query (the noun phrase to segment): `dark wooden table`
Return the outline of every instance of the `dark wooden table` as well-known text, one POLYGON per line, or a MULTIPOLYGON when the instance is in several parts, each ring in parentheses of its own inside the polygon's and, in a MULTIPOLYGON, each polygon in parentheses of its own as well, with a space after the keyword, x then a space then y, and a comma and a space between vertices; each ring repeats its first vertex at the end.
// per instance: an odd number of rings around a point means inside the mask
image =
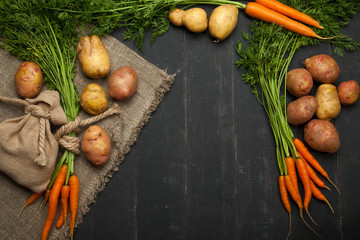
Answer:
MULTIPOLYGON (((266 114, 251 92, 251 87, 242 81, 241 70, 233 66, 238 57, 234 45, 242 37, 241 32, 248 31, 250 19, 240 12, 238 26, 231 36, 223 42, 214 43, 207 32, 195 35, 184 29, 171 26, 168 32, 140 54, 147 60, 170 74, 176 73, 175 82, 141 133, 136 143, 105 188, 90 207, 91 211, 76 230, 74 239, 125 239, 158 240, 187 239, 191 240, 274 239, 285 239, 289 222, 288 216, 280 200, 277 180, 279 174, 276 160, 274 140, 266 114)), ((328 154, 312 151, 341 190, 340 196, 334 189, 323 192, 335 210, 334 215, 325 203, 312 199, 309 210, 317 225, 316 227, 305 214, 305 220, 325 239, 360 239, 360 190, 360 144, 356 134, 360 132, 360 101, 353 106, 344 107, 335 121, 342 143, 339 153, 328 154)), ((346 54, 343 58, 335 57, 342 69, 338 82, 352 79, 360 81, 360 50, 346 54)), ((300 219, 296 205, 292 202, 292 239, 318 239, 300 219)), ((322 53, 331 54, 330 44, 322 44, 317 46, 303 48, 295 54, 290 68, 303 67, 303 62, 306 57, 322 53)), ((358 15, 342 32, 360 41, 360 16, 358 15)), ((303 139, 303 126, 293 127, 294 135, 303 139)), ((125 44, 136 51, 133 42, 126 40, 125 44)), ((113 35, 121 41, 121 31, 116 31, 113 35)), ((213 7, 202 7, 210 14, 213 7)))

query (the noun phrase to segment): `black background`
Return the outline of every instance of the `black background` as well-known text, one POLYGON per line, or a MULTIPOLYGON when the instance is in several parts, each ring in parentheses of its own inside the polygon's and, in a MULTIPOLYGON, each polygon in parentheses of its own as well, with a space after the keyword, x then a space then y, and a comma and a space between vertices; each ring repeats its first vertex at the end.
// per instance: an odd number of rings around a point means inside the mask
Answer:
MULTIPOLYGON (((191 239, 285 239, 289 222, 288 216, 280 200, 277 180, 279 175, 272 132, 265 112, 251 92, 251 87, 242 81, 241 70, 233 66, 238 57, 234 44, 242 38, 242 31, 248 32, 250 19, 240 10, 238 25, 232 35, 222 42, 214 43, 207 31, 199 34, 191 33, 185 29, 171 26, 169 31, 150 46, 146 44, 144 52, 139 52, 131 41, 122 41, 121 30, 115 31, 113 35, 147 60, 170 74, 176 74, 175 82, 160 104, 122 164, 102 192, 97 197, 89 212, 75 232, 74 239, 191 239)), ((334 121, 341 140, 341 148, 335 155, 311 151, 327 171, 330 177, 341 190, 340 196, 327 181, 332 191, 322 190, 336 212, 333 214, 325 203, 312 198, 309 210, 317 225, 316 227, 305 214, 305 220, 325 239, 360 239, 359 225, 360 221, 359 185, 360 181, 360 146, 357 135, 360 131, 360 102, 352 106, 342 108, 341 113, 334 121)), ((336 85, 345 80, 360 80, 360 49, 336 58, 342 71, 336 85)), ((318 54, 331 54, 331 45, 324 43, 316 46, 302 48, 295 55, 289 68, 304 67, 305 58, 318 54)), ((291 239, 318 239, 301 220, 296 206, 292 201, 291 239)), ((360 15, 341 31, 360 42, 360 15)), ((303 139, 303 125, 292 128, 296 137, 303 139)), ((201 6, 210 14, 213 7, 201 6)))

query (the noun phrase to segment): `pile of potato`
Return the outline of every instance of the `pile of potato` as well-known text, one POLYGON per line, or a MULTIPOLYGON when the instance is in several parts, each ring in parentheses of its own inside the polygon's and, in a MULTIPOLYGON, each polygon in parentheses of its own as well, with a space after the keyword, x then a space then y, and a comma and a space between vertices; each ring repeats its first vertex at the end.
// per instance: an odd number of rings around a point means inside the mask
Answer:
MULTIPOLYGON (((92 79, 98 79, 107 77, 110 73, 107 83, 107 92, 109 97, 116 101, 129 99, 134 95, 137 90, 138 82, 138 77, 136 72, 131 66, 122 66, 116 69, 110 75, 111 64, 110 57, 106 48, 97 35, 85 36, 81 38, 77 47, 76 51, 81 69, 84 75, 92 79)), ((99 126, 93 125, 88 128, 85 132, 81 144, 82 151, 88 160, 95 166, 101 166, 105 164, 110 157, 111 147, 111 142, 109 137, 105 130, 99 126)), ((89 83, 82 91, 80 97, 80 102, 82 109, 91 115, 97 115, 102 113, 108 108, 108 101, 106 92, 98 83, 89 83)))
POLYGON ((334 153, 338 151, 340 147, 340 141, 338 133, 334 125, 331 120, 337 117, 341 111, 341 106, 348 106, 356 103, 359 96, 359 84, 354 80, 342 81, 339 85, 335 85, 340 73, 340 69, 338 63, 330 56, 325 54, 321 54, 305 59, 305 68, 298 68, 289 71, 286 78, 286 85, 287 91, 298 98, 287 105, 287 119, 290 125, 300 125, 304 124, 304 138, 307 144, 312 148, 318 151, 323 152, 334 153), (315 96, 311 96, 310 93, 314 85, 314 81, 318 83, 315 96))
POLYGON ((232 33, 236 26, 238 21, 238 8, 231 4, 226 4, 217 7, 213 10, 208 21, 207 14, 202 8, 196 7, 185 10, 181 9, 177 9, 170 11, 168 16, 171 23, 175 26, 179 27, 184 26, 190 31, 196 33, 204 32, 208 27, 210 36, 217 42, 221 41, 228 37, 232 33))

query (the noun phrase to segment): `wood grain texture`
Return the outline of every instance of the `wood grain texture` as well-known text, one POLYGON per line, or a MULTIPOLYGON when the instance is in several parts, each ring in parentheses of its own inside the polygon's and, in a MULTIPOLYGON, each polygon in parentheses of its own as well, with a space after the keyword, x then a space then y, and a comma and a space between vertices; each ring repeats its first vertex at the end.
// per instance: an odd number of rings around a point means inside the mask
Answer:
MULTIPOLYGON (((238 57, 234 47, 237 40, 242 39, 241 32, 247 31, 250 20, 240 13, 238 26, 229 38, 219 43, 214 43, 207 32, 195 35, 182 28, 170 27, 170 31, 150 46, 146 46, 142 56, 158 67, 176 75, 174 84, 141 133, 136 143, 103 192, 98 196, 96 204, 90 206, 91 210, 75 233, 75 239, 159 239, 220 240, 241 239, 245 240, 260 239, 285 239, 288 226, 288 216, 280 201, 277 182, 278 174, 273 136, 265 113, 251 92, 251 87, 242 82, 241 71, 234 66, 234 62, 238 57)), ((312 198, 309 211, 319 226, 311 226, 325 239, 359 239, 358 223, 360 219, 360 194, 357 188, 360 178, 356 171, 360 168, 360 149, 356 133, 360 133, 360 126, 357 121, 360 117, 360 104, 344 108, 335 122, 342 142, 341 150, 336 155, 313 152, 342 192, 339 196, 335 190, 323 191, 335 210, 335 214, 322 202, 312 198)), ((353 79, 360 81, 360 49, 341 58, 336 57, 342 70, 338 82, 353 79)), ((299 218, 296 205, 292 202, 292 239, 318 239, 299 218)), ((303 48, 295 54, 290 68, 302 67, 306 57, 321 53, 331 54, 331 47, 326 43, 319 46, 303 48)), ((360 42, 360 16, 357 16, 344 31, 360 42)), ((303 138, 302 126, 292 128, 298 138, 303 138)), ((121 31, 116 31, 113 35, 121 40, 121 31)), ((124 44, 137 51, 131 41, 124 44)), ((207 12, 211 12, 212 7, 206 7, 207 12)), ((305 220, 311 225, 310 220, 306 215, 305 220)))

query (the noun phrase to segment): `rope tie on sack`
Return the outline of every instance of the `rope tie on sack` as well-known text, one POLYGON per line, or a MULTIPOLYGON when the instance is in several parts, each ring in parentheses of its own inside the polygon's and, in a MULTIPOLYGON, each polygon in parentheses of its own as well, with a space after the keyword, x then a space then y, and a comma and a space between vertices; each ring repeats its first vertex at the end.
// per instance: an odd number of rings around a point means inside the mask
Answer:
POLYGON ((46 119, 50 119, 50 117, 51 117, 49 113, 44 111, 42 108, 36 105, 32 105, 28 103, 28 104, 25 109, 25 114, 31 113, 33 116, 38 117, 40 122, 39 127, 39 140, 38 138, 39 146, 39 153, 37 157, 34 161, 38 163, 39 165, 44 166, 46 165, 47 161, 45 150, 46 136, 46 119))
POLYGON ((113 104, 109 109, 100 114, 83 120, 79 117, 78 117, 73 121, 69 122, 66 124, 60 127, 54 135, 55 138, 61 146, 65 149, 74 153, 75 154, 79 154, 80 152, 80 139, 77 137, 69 136, 68 134, 74 131, 75 131, 81 127, 92 124, 105 118, 111 115, 120 113, 120 109, 118 105, 117 104, 113 104))

